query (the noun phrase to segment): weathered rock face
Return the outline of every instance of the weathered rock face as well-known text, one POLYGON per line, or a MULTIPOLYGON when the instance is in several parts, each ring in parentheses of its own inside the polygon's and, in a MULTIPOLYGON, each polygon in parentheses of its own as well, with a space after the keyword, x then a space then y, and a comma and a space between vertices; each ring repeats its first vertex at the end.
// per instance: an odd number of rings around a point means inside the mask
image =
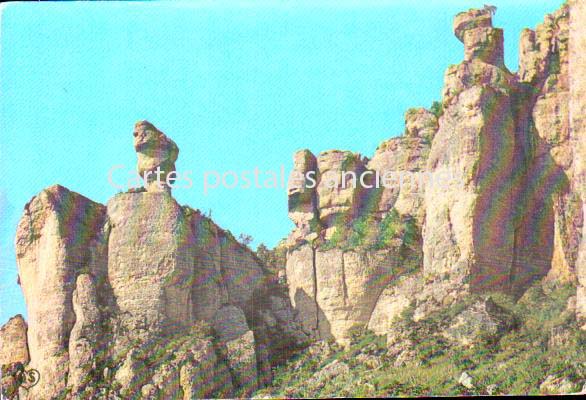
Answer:
POLYGON ((96 286, 91 275, 84 273, 77 276, 76 285, 73 295, 72 303, 76 320, 70 334, 69 343, 69 374, 67 382, 72 394, 76 395, 82 392, 86 385, 91 382, 91 377, 97 366, 97 361, 102 355, 97 353, 100 351, 101 334, 100 329, 101 316, 98 306, 98 299, 96 286))
MULTIPOLYGON (((389 329, 392 320, 408 306, 415 306, 415 318, 422 318, 427 311, 444 306, 471 291, 500 290, 519 295, 536 280, 544 278, 565 282, 586 281, 580 272, 585 246, 581 244, 586 170, 582 140, 584 104, 584 7, 580 2, 570 2, 551 15, 534 31, 525 29, 521 37, 519 73, 511 74, 504 65, 503 31, 493 27, 491 7, 459 13, 454 20, 454 32, 464 45, 464 61, 446 70, 441 111, 434 107, 439 117, 421 108, 407 111, 405 136, 385 141, 363 166, 352 162, 325 162, 347 157, 349 153, 331 151, 317 157, 318 189, 315 194, 317 211, 309 200, 305 220, 319 219, 322 225, 310 228, 292 215, 297 227, 290 236, 287 275, 291 300, 304 327, 319 332, 317 336, 343 338, 352 323, 363 323, 365 314, 370 313, 368 326, 380 334, 389 329), (330 244, 342 235, 331 229, 335 215, 343 233, 356 234, 356 222, 379 228, 386 215, 394 212, 412 219, 422 239, 423 270, 400 281, 390 272, 378 272, 381 282, 393 281, 374 290, 378 297, 374 308, 356 319, 344 308, 343 295, 350 279, 338 280, 336 271, 346 270, 345 256, 358 248, 350 243, 330 244), (406 189, 405 185, 375 189, 361 187, 359 191, 325 190, 323 171, 362 170, 382 174, 389 171, 422 172, 426 178, 410 185, 415 191, 406 189), (327 270, 328 279, 320 282, 321 269, 327 270), (323 254, 329 260, 320 264, 323 254)), ((357 296, 348 296, 356 299, 351 308, 367 308, 371 301, 357 296)), ((578 314, 586 317, 586 301, 578 300, 578 314)), ((401 251, 393 253, 387 244, 390 260, 401 260, 401 251)), ((383 249, 365 249, 364 257, 372 256, 383 249)), ((579 299, 586 298, 583 284, 578 284, 579 299)))
POLYGON ((315 255, 311 254, 313 250, 306 245, 291 252, 287 265, 290 295, 296 309, 306 330, 313 333, 315 337, 324 339, 333 338, 344 342, 352 328, 366 326, 382 290, 393 277, 393 269, 397 262, 392 251, 371 252, 344 251, 337 249, 315 251, 315 255), (305 272, 310 275, 299 276, 305 272))
POLYGON ((255 340, 253 331, 249 328, 243 311, 237 307, 233 306, 224 306, 216 313, 214 321, 214 327, 218 334, 218 338, 223 349, 225 358, 232 374, 235 385, 240 388, 239 396, 250 397, 257 388, 258 381, 257 362, 255 340))
POLYGON ((107 208, 110 231, 108 241, 108 276, 114 297, 115 307, 123 315, 129 315, 120 321, 123 329, 131 335, 128 339, 146 340, 152 336, 159 337, 190 326, 194 322, 191 304, 191 278, 194 265, 194 254, 192 250, 194 238, 182 209, 169 194, 162 192, 155 193, 143 192, 119 194, 109 201, 107 208))
MULTIPOLYGON (((473 104, 459 103, 463 94, 474 86, 481 90, 493 88, 498 96, 491 100, 482 100, 486 106, 479 116, 497 136, 481 133, 478 137, 485 146, 480 148, 478 155, 488 161, 484 182, 480 179, 474 182, 480 195, 475 201, 481 214, 474 215, 462 210, 476 232, 472 236, 472 254, 469 273, 464 271, 464 276, 470 276, 470 283, 494 289, 496 284, 520 294, 534 281, 548 275, 550 279, 573 281, 582 219, 578 198, 573 187, 572 154, 570 146, 568 100, 568 57, 569 7, 565 6, 546 18, 536 31, 524 30, 521 39, 519 75, 514 77, 499 64, 479 57, 448 70, 444 92, 444 104, 445 110, 437 140, 453 121, 469 125, 472 120, 473 104), (453 110, 459 107, 460 114, 453 115, 453 110), (498 229, 488 221, 498 221, 498 229)), ((444 158, 451 151, 463 163, 470 153, 463 148, 458 150, 454 143, 442 145, 433 143, 430 163, 434 163, 435 153, 444 158)), ((452 257, 462 258, 463 248, 448 245, 450 241, 459 242, 455 235, 445 235, 446 250, 452 249, 452 257)), ((428 209, 424 244, 434 223, 442 216, 432 215, 438 208, 428 209)), ((464 221, 445 221, 435 226, 466 227, 464 221)), ((487 17, 481 17, 473 24, 488 29, 487 17)), ((431 241, 427 253, 436 252, 441 248, 431 241)), ((471 132, 456 125, 455 131, 471 132)), ((426 256, 426 266, 434 261, 426 256)), ((439 254, 438 260, 447 259, 443 254, 439 254)), ((453 265, 454 261, 447 261, 447 265, 453 265)))
POLYGON ((308 150, 302 150, 295 153, 293 161, 293 171, 289 180, 288 187, 289 217, 305 235, 309 234, 319 219, 317 211, 316 183, 318 177, 314 175, 318 172, 316 157, 308 150), (311 178, 316 180, 312 182, 311 178))
POLYGON ((423 222, 424 212, 423 202, 424 198, 425 186, 429 181, 429 176, 425 174, 426 161, 429 154, 431 143, 427 138, 433 136, 436 132, 430 133, 431 126, 419 129, 411 125, 411 132, 416 131, 423 136, 413 137, 402 137, 394 138, 382 143, 377 149, 373 157, 367 164, 368 169, 377 172, 380 177, 390 176, 389 185, 382 186, 367 196, 375 202, 376 211, 381 217, 394 208, 402 215, 414 216, 420 226, 423 222))
POLYGON ((9 320, 5 325, 0 328, 0 366, 7 365, 20 362, 21 363, 26 364, 30 361, 27 343, 27 325, 24 319, 21 315, 17 315, 9 320))
POLYGON ((519 197, 516 224, 516 249, 512 286, 520 288, 526 287, 531 281, 546 274, 552 279, 571 281, 575 279, 575 265, 582 217, 577 194, 573 186, 572 157, 569 123, 569 6, 564 6, 559 10, 546 17, 544 22, 535 31, 525 30, 521 38, 519 77, 524 92, 521 98, 530 123, 523 132, 533 141, 525 152, 523 162, 526 167, 517 186, 522 187, 519 197), (528 271, 524 275, 516 271, 528 271))
POLYGON ((449 280, 465 282, 469 276, 472 287, 506 287, 513 255, 513 211, 511 181, 514 168, 515 128, 512 111, 512 77, 505 71, 479 61, 472 61, 447 71, 444 96, 445 111, 440 121, 440 128, 434 139, 427 167, 433 176, 459 176, 448 181, 446 185, 430 185, 425 191, 426 216, 423 247, 425 273, 434 276, 449 276, 449 280), (500 85, 490 78, 499 76, 500 85), (495 227, 495 218, 500 222, 495 227))
POLYGON ((460 41, 464 41, 464 34, 466 31, 480 28, 492 28, 492 14, 486 10, 471 9, 467 11, 457 14, 454 19, 453 28, 454 33, 460 41))
MULTIPOLYGON (((426 169, 434 176, 456 176, 443 185, 430 185, 425 192, 426 213, 425 228, 423 235, 424 273, 435 280, 445 280, 464 289, 508 289, 514 251, 514 209, 513 172, 518 166, 519 139, 516 134, 515 96, 517 89, 515 77, 508 72, 501 61, 502 41, 489 59, 480 52, 467 52, 466 60, 462 64, 450 67, 446 73, 443 94, 444 113, 439 122, 440 128, 434 138, 426 169)), ((464 37, 493 29, 487 12, 471 11, 456 17, 456 35, 464 37)))
POLYGON ((341 343, 345 343, 353 329, 367 326, 383 290, 397 275, 398 271, 409 258, 417 258, 417 251, 412 252, 403 245, 397 232, 403 231, 399 221, 408 220, 419 230, 424 217, 423 194, 426 182, 423 176, 417 176, 424 171, 432 137, 437 129, 437 118, 427 110, 417 109, 406 114, 406 136, 389 140, 380 145, 371 161, 349 152, 331 151, 320 154, 316 159, 305 150, 294 156, 294 169, 305 173, 312 170, 316 180, 315 190, 299 184, 289 190, 290 217, 297 226, 289 237, 289 248, 286 271, 290 299, 296 312, 296 319, 313 338, 324 339, 333 338, 341 343), (300 193, 304 193, 304 202, 300 201, 300 193), (389 179, 383 182, 385 175, 389 179))
POLYGON ((368 328, 377 334, 384 335, 391 331, 395 322, 407 308, 413 304, 415 298, 414 294, 422 292, 422 280, 415 276, 400 276, 395 283, 386 287, 379 297, 368 324, 368 328))
POLYGON ((168 193, 162 192, 121 193, 108 202, 108 219, 110 227, 108 242, 108 276, 113 295, 114 305, 121 315, 128 315, 120 321, 122 330, 129 332, 128 340, 147 340, 152 337, 160 337, 190 326, 193 321, 191 302, 191 279, 194 265, 193 240, 189 225, 179 205, 168 193))
POLYGON ((409 109, 405 114, 405 136, 410 137, 419 137, 430 140, 433 138, 438 129, 438 121, 436 115, 430 111, 422 108, 409 109))
MULTIPOLYGON (((575 186, 582 202, 582 212, 586 212, 586 87, 586 3, 575 0, 571 2, 570 21, 570 57, 569 68, 570 90, 570 138, 574 151, 573 162, 575 186)), ((586 233, 582 224, 582 232, 577 259, 576 272, 578 281, 576 313, 580 321, 586 322, 586 233)))
MULTIPOLYGON (((25 350, 30 349, 30 366, 40 372, 41 382, 24 395, 31 399, 50 399, 59 397, 92 398, 106 395, 104 387, 110 387, 114 394, 129 398, 142 394, 158 398, 229 397, 236 395, 248 396, 269 378, 275 349, 303 345, 304 332, 292 322, 284 329, 266 324, 293 313, 289 301, 271 288, 264 268, 254 253, 197 211, 178 205, 168 190, 152 190, 151 182, 146 181, 147 190, 118 194, 104 206, 59 186, 50 187, 31 200, 27 205, 18 229, 16 241, 19 274, 29 313, 28 340, 19 339, 15 329, 26 332, 25 325, 18 329, 17 318, 6 327, 12 357, 25 359, 25 350), (258 301, 272 289, 278 301, 258 301), (216 329, 208 332, 199 326, 204 322, 216 329), (222 346, 216 347, 212 333, 222 346), (269 331, 279 339, 273 340, 269 331)), ((139 171, 174 164, 178 150, 173 142, 145 121, 135 128, 135 143, 139 156, 139 171)))
POLYGON ((363 188, 358 177, 365 171, 364 159, 359 155, 346 151, 329 151, 320 154, 317 158, 317 167, 320 178, 316 190, 320 221, 325 228, 326 237, 333 235, 337 227, 346 223, 356 216, 362 204, 361 192, 363 188))
POLYGON ((178 156, 179 150, 176 144, 163 133, 147 121, 140 121, 135 124, 134 131, 134 145, 138 158, 138 162, 137 171, 144 179, 146 176, 145 187, 148 191, 170 191, 171 189, 169 182, 172 186, 175 176, 175 162, 178 156), (157 177, 157 169, 162 172, 157 177))
POLYGON ((504 67, 504 38, 502 30, 493 28, 492 23, 492 15, 489 9, 480 10, 472 9, 456 16, 454 22, 454 34, 464 43, 465 49, 465 61, 477 60, 500 67, 504 67))
POLYGON ((33 198, 25 207, 24 213, 18 227, 16 238, 16 250, 20 281, 27 304, 28 318, 28 344, 31 360, 30 365, 39 371, 44 381, 31 390, 31 396, 41 399, 55 397, 65 388, 69 362, 68 341, 75 322, 75 315, 72 302, 77 275, 88 272, 98 277, 105 276, 106 256, 103 231, 106 216, 105 207, 60 186, 52 186, 33 198))

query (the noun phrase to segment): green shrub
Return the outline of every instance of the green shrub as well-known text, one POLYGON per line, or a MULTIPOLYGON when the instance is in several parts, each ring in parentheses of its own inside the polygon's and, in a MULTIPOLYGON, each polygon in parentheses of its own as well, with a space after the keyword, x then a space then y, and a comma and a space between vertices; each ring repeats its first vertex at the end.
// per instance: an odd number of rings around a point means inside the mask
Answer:
POLYGON ((431 106, 430 109, 430 110, 438 119, 442 116, 444 111, 443 108, 443 103, 442 103, 438 101, 434 101, 431 106))
POLYGON ((488 385, 496 385, 497 394, 539 394, 539 387, 548 375, 560 376, 575 382, 577 390, 586 379, 586 333, 580 330, 575 321, 566 311, 567 299, 575 293, 575 287, 566 285, 542 288, 538 282, 517 303, 512 296, 501 294, 491 294, 491 298, 499 305, 519 318, 518 327, 504 334, 498 341, 482 341, 474 346, 464 347, 450 345, 441 334, 450 321, 464 309, 479 299, 479 296, 468 296, 449 306, 432 313, 422 320, 416 322, 412 320, 415 307, 407 307, 395 327, 408 333, 407 337, 412 344, 409 348, 415 352, 415 358, 401 366, 393 366, 395 358, 386 354, 386 340, 384 336, 377 336, 361 327, 352 328, 352 339, 348 348, 335 348, 334 354, 323 360, 305 351, 299 357, 275 371, 275 379, 273 385, 260 393, 274 397, 353 397, 479 395, 487 394, 486 389, 488 385), (350 367, 350 373, 332 378, 323 387, 311 388, 305 383, 318 371, 333 360, 347 363, 350 367), (549 348, 547 344, 551 328, 558 326, 568 328, 571 337, 567 345, 549 348), (359 361, 358 355, 365 352, 369 354, 379 354, 382 363, 379 368, 369 369, 359 361), (473 377, 474 389, 466 389, 457 381, 464 370, 473 377))
POLYGON ((392 243, 393 239, 397 238, 401 232, 402 225, 400 219, 398 212, 393 208, 383 219, 380 224, 379 234, 376 243, 376 248, 384 248, 389 247, 392 243))

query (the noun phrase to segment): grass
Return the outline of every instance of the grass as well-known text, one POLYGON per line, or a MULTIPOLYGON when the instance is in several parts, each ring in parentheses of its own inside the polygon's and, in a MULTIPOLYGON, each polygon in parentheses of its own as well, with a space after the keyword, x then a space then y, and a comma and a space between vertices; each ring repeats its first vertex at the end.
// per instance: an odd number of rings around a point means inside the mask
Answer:
POLYGON ((323 251, 337 248, 344 250, 379 250, 388 249, 393 247, 410 248, 418 245, 418 229, 414 220, 410 218, 401 217, 394 208, 380 220, 376 220, 374 214, 368 213, 348 223, 342 217, 334 223, 335 228, 334 232, 330 238, 322 243, 320 247, 323 251))
POLYGON ((481 395, 487 394, 488 385, 494 385, 496 394, 539 394, 541 383, 550 375, 566 378, 575 384, 575 390, 579 391, 586 380, 586 333, 578 329, 572 310, 566 310, 568 300, 576 291, 570 286, 544 287, 539 284, 530 289, 521 299, 515 302, 512 297, 494 293, 491 298, 517 320, 515 327, 497 340, 482 340, 471 347, 461 347, 450 344, 439 334, 455 316, 479 297, 471 296, 452 306, 443 309, 416 323, 411 320, 409 310, 405 312, 396 327, 411 341, 415 356, 404 365, 394 366, 395 359, 387 349, 385 337, 377 336, 370 332, 355 332, 351 344, 347 349, 332 345, 332 354, 323 356, 307 350, 299 354, 286 364, 274 370, 275 378, 271 386, 256 393, 276 397, 328 397, 351 396, 357 397, 396 396, 481 395), (314 375, 334 360, 346 363, 350 368, 350 372, 328 379, 319 385, 308 384, 314 375), (569 333, 567 342, 554 346, 547 346, 553 328, 566 329, 569 333), (457 382, 463 371, 472 376, 474 388, 469 390, 457 382), (361 359, 361 354, 374 355, 380 360, 380 366, 374 369, 361 359))

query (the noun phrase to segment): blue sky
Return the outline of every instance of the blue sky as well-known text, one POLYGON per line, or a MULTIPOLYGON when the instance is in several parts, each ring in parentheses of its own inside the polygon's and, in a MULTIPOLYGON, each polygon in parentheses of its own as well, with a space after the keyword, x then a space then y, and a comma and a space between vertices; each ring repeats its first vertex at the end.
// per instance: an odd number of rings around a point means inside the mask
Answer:
MULTIPOLYGON (((428 106, 440 97, 445 68, 463 59, 463 47, 451 32, 453 15, 464 9, 481 6, 487 1, 394 1, 318 2, 265 1, 253 2, 12 3, 3 6, 0 22, 0 263, 0 324, 16 313, 24 313, 24 305, 17 282, 13 243, 16 226, 25 203, 43 188, 58 183, 103 204, 118 191, 108 184, 107 171, 115 164, 125 164, 128 170, 135 168, 136 158, 132 145, 132 127, 136 120, 148 119, 177 142, 180 149, 177 170, 193 170, 194 188, 173 192, 179 202, 207 212, 211 209, 216 222, 236 235, 246 232, 255 238, 254 246, 261 242, 274 245, 290 231, 285 189, 213 190, 206 196, 203 192, 203 171, 279 170, 282 164, 289 171, 293 152, 306 147, 316 153, 332 148, 352 150, 370 157, 380 142, 403 132, 403 111, 413 106, 428 106)), ((489 1, 498 6, 494 25, 505 28, 506 64, 516 71, 519 31, 538 24, 546 13, 554 11, 563 1, 489 1)))

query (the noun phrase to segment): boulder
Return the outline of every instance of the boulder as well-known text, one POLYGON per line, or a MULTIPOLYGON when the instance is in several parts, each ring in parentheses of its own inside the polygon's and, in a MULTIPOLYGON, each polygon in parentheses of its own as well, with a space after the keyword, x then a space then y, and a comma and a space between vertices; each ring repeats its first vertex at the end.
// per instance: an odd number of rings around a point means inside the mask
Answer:
POLYGON ((481 341, 495 341, 515 326, 515 321, 513 316, 505 310, 497 305, 490 297, 484 299, 473 304, 456 316, 444 334, 449 339, 456 343, 465 346, 473 345, 481 341))
POLYGON ((569 394, 575 392, 580 389, 578 384, 573 383, 569 378, 552 375, 548 375, 544 381, 540 384, 539 389, 541 394, 557 395, 562 394, 569 394))
POLYGON ((457 14, 454 19, 453 28, 454 33, 460 41, 464 41, 464 34, 466 31, 480 28, 492 28, 492 14, 488 10, 482 9, 470 9, 470 10, 457 14))
POLYGON ((458 383, 467 389, 471 390, 474 389, 473 379, 472 378, 467 372, 463 372, 460 376, 458 380, 458 383))
POLYGON ((225 358, 232 374, 234 380, 235 386, 239 388, 241 396, 250 397, 257 388, 258 373, 257 368, 257 360, 255 350, 256 347, 254 334, 250 329, 248 325, 243 311, 237 307, 233 306, 223 306, 216 314, 213 325, 218 338, 225 352, 225 358))

